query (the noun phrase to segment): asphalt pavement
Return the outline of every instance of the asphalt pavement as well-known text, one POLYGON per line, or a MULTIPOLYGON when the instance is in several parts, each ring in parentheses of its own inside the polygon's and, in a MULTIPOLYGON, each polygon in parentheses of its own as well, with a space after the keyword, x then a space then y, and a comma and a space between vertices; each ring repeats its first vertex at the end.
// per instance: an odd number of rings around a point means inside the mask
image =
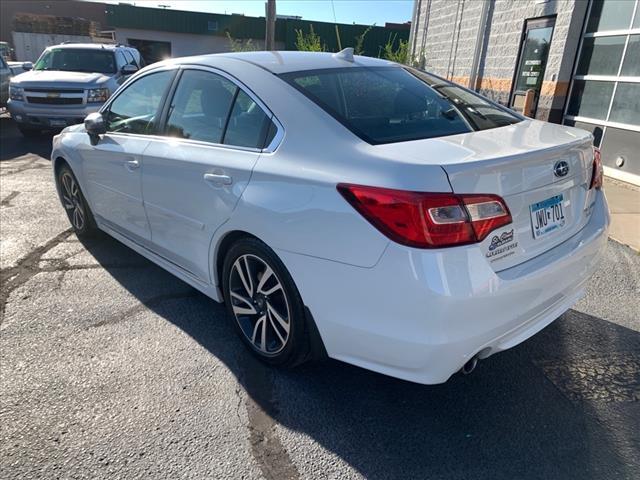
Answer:
POLYGON ((472 375, 456 375, 443 385, 425 386, 401 381, 331 360, 284 371, 265 367, 251 357, 235 334, 224 308, 106 235, 82 243, 72 234, 55 192, 49 159, 50 137, 24 140, 6 117, 0 118, 0 411, 0 478, 132 478, 359 479, 640 479, 640 255, 611 240, 599 270, 590 283, 584 301, 525 343, 481 362, 472 375))

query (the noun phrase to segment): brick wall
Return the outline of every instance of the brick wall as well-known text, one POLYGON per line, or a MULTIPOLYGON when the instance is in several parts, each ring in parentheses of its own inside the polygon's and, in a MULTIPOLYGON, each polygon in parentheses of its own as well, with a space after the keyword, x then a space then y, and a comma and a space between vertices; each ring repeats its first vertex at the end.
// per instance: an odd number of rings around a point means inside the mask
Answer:
POLYGON ((485 95, 504 104, 508 103, 517 62, 525 20, 555 15, 556 21, 536 115, 540 120, 560 121, 588 2, 579 0, 416 0, 417 4, 411 50, 414 60, 424 65, 425 69, 466 86, 470 86, 485 95), (487 23, 480 56, 478 81, 476 85, 469 85, 474 53, 481 21, 482 1, 489 1, 487 23))

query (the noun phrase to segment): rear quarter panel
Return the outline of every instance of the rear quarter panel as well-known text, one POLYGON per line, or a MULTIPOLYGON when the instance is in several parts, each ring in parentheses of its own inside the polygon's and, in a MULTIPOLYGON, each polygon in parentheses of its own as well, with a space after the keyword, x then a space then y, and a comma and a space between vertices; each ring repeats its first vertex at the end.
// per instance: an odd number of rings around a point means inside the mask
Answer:
POLYGON ((284 138, 274 153, 262 153, 256 164, 250 182, 231 218, 216 235, 214 246, 228 232, 236 230, 246 231, 256 236, 273 248, 367 268, 375 265, 390 241, 352 208, 336 189, 337 183, 350 183, 421 191, 450 192, 450 187, 445 172, 437 165, 427 165, 407 159, 402 162, 393 151, 366 144, 296 90, 274 75, 256 67, 248 74, 230 67, 225 70, 238 76, 272 111, 284 127, 284 138))

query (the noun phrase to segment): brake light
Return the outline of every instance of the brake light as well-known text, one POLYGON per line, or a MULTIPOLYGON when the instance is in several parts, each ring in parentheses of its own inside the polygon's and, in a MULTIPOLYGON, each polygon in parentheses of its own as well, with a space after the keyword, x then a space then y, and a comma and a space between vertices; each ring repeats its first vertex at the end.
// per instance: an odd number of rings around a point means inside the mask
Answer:
POLYGON ((593 146, 593 159, 592 176, 591 180, 590 189, 593 188, 599 189, 602 188, 603 182, 603 168, 601 158, 601 153, 599 149, 593 146))
POLYGON ((511 222, 512 218, 506 205, 500 197, 488 194, 478 195, 474 194, 462 195, 446 193, 425 193, 349 184, 338 184, 337 189, 349 203, 375 227, 393 241, 408 246, 420 248, 436 248, 474 243, 481 241, 492 231, 511 222))

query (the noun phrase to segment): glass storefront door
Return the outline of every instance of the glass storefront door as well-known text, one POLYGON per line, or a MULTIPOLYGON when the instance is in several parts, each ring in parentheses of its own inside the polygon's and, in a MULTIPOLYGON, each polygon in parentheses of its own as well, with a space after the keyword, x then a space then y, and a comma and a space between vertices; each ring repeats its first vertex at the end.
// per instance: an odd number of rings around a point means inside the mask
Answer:
POLYGON ((522 41, 514 89, 511 96, 510 105, 514 109, 522 111, 523 99, 528 89, 534 91, 534 97, 531 110, 523 113, 535 116, 547 62, 555 22, 555 18, 544 18, 542 19, 527 20, 524 36, 522 41))

